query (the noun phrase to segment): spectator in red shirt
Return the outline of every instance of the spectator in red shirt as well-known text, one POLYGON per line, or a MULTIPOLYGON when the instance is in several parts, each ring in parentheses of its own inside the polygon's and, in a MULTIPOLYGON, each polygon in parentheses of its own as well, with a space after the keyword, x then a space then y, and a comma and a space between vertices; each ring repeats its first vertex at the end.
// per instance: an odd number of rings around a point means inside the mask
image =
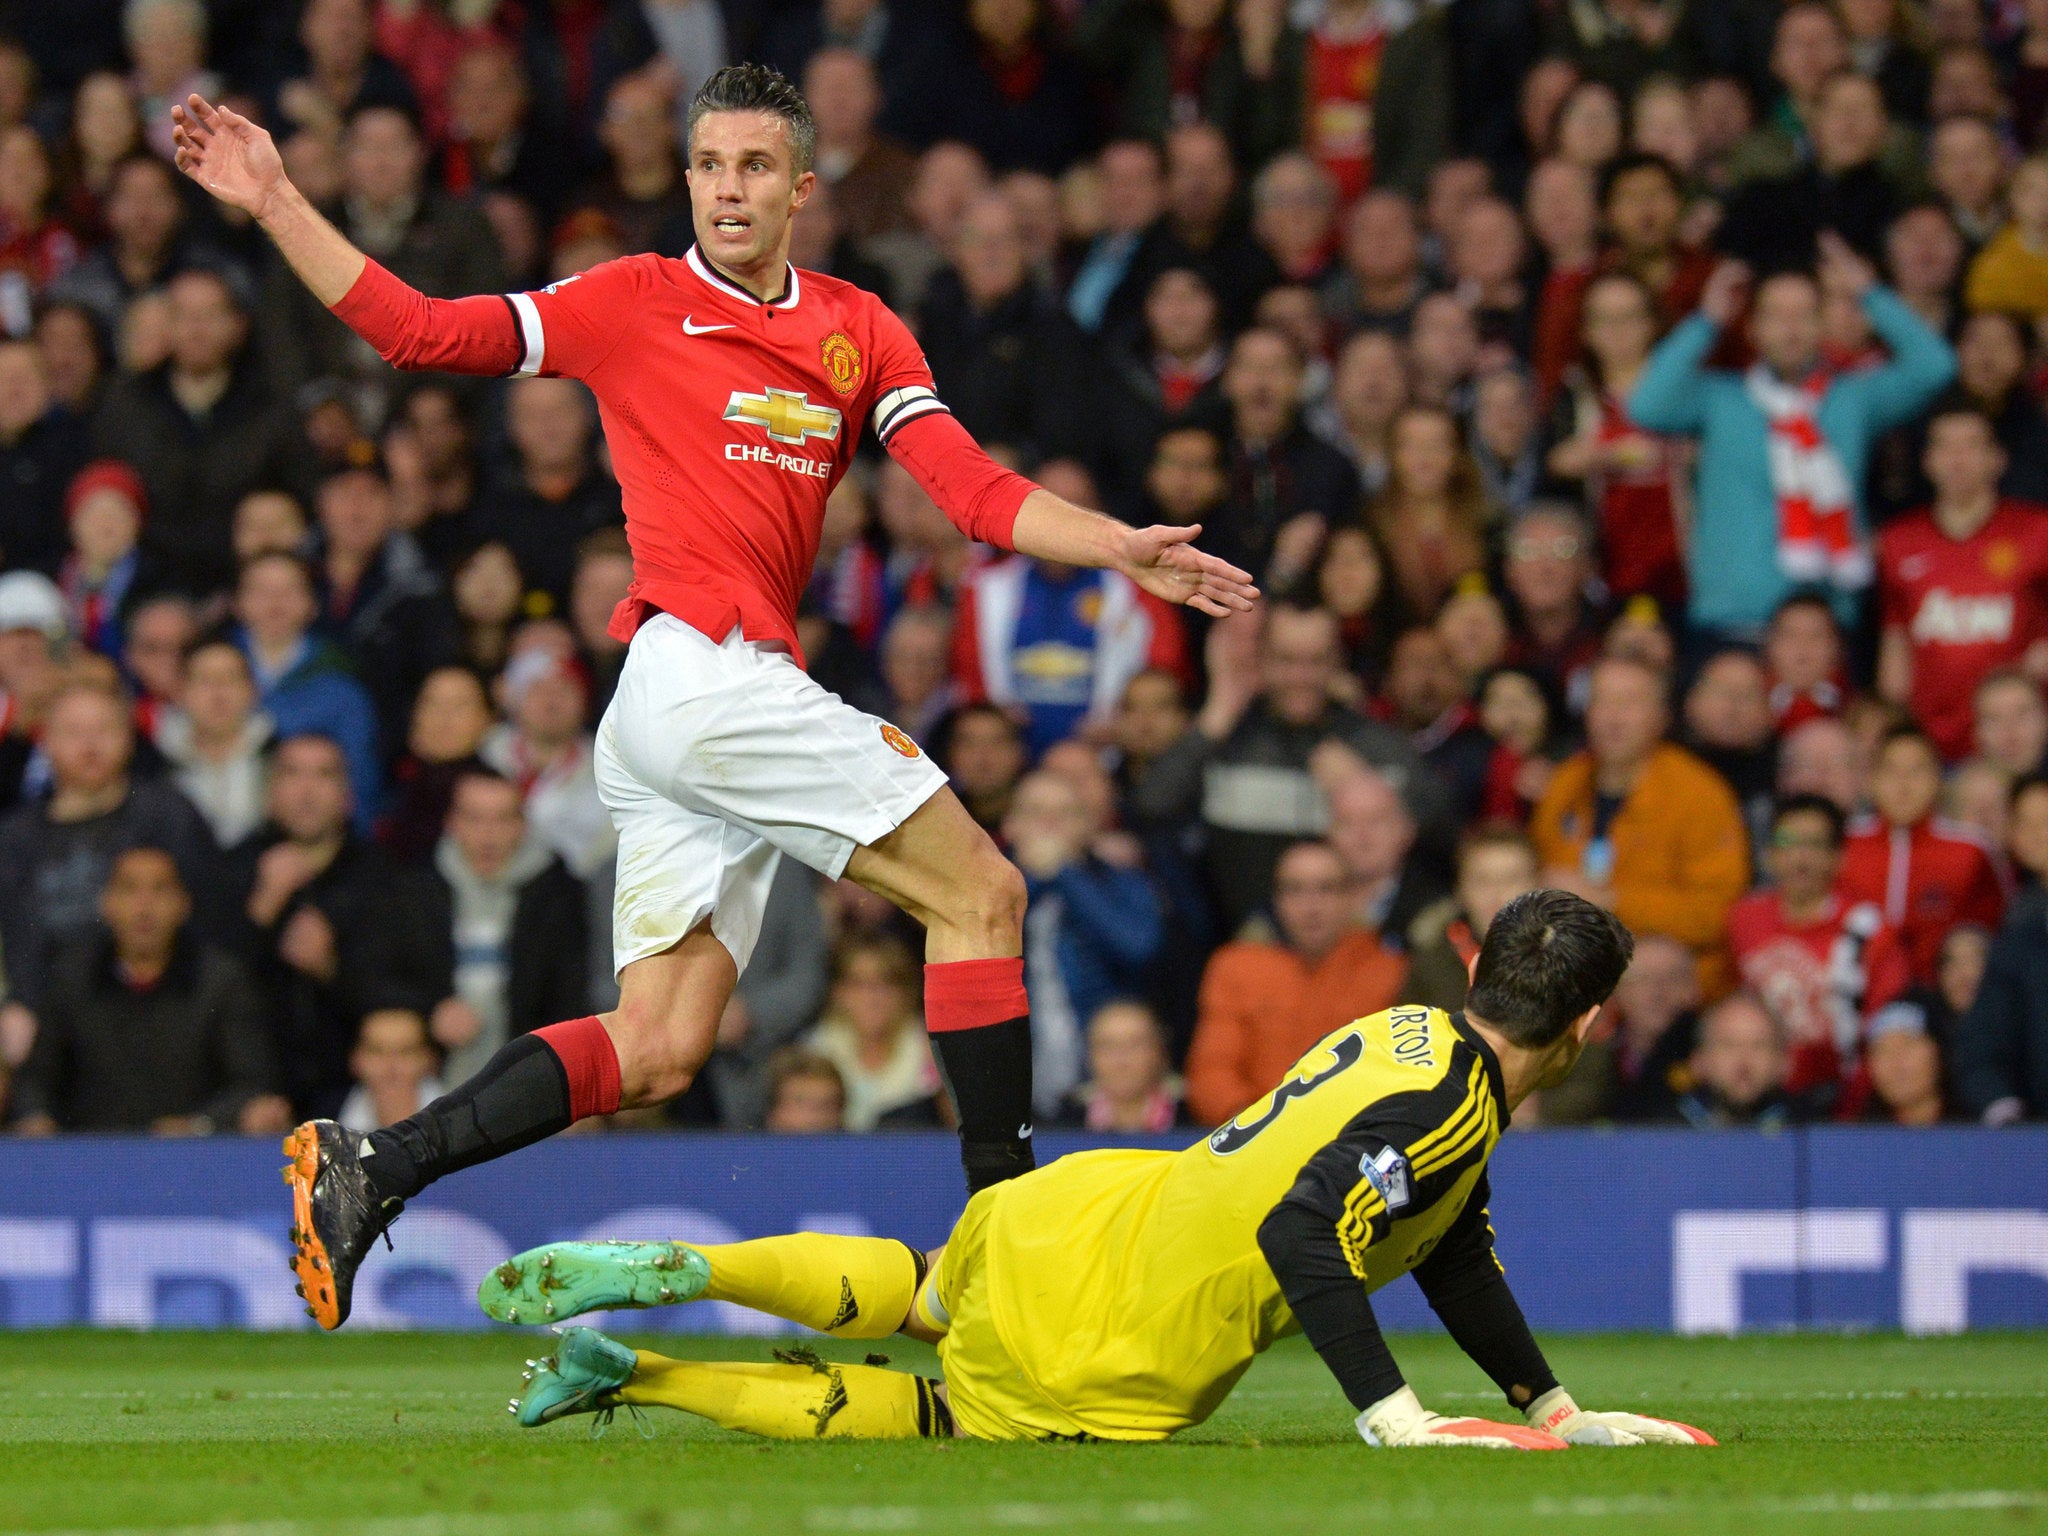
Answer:
POLYGON ((1653 153, 1631 152, 1614 158, 1601 173, 1601 211, 1604 232, 1612 243, 1591 271, 1574 282, 1547 286, 1538 322, 1532 362, 1543 401, 1550 402, 1576 352, 1581 331, 1582 308, 1592 279, 1613 271, 1637 277, 1655 299, 1658 335, 1696 307, 1715 262, 1710 254, 1681 240, 1686 201, 1679 174, 1668 162, 1653 153))
POLYGON ((1844 646, 1842 634, 1828 599, 1816 592, 1795 592, 1782 602, 1774 614, 1765 635, 1764 658, 1772 680, 1770 702, 1778 730, 1782 735, 1819 716, 1841 716, 1849 699, 1843 682, 1844 646))
POLYGON ((1686 588, 1680 531, 1684 446, 1679 440, 1643 430, 1628 415, 1626 405, 1659 331, 1654 297, 1645 283, 1630 273, 1619 271, 1599 276, 1584 288, 1580 336, 1584 362, 1567 373, 1567 391, 1553 417, 1555 443, 1546 462, 1551 475, 1582 483, 1600 529, 1605 584, 1617 597, 1646 592, 1671 608, 1683 608, 1686 588))
POLYGON ((1875 816, 1862 820, 1848 839, 1838 889, 1851 902, 1872 902, 1905 939, 1915 980, 1933 981, 1942 940, 1953 925, 1969 921, 1996 930, 2004 904, 2004 891, 1990 855, 1972 835, 1933 814, 1941 784, 1941 760, 1933 741, 1918 727, 1907 725, 1888 730, 1878 749, 1869 783, 1875 816))
POLYGON ((1884 697, 1908 706, 1950 763, 1967 756, 1972 745, 1973 697, 1978 684, 1997 668, 2018 665, 2037 678, 2048 675, 2048 510, 2001 497, 1997 489, 2008 460, 1989 418, 1973 407, 1959 406, 1937 412, 1929 426, 1922 466, 1934 488, 1933 504, 1885 528, 1878 538, 1878 571, 1884 630, 1878 682, 1884 697))
POLYGON ((1865 1025, 1871 1014, 1905 990, 1911 978, 1903 941, 1872 902, 1846 900, 1837 884, 1843 861, 1845 821, 1840 809, 1824 797, 1802 794, 1779 803, 1763 859, 1772 884, 1740 900, 1729 913, 1730 943, 1743 984, 1764 1000, 1782 1030, 1790 1055, 1786 1087, 1792 1093, 1838 1098, 1860 1056, 1865 1025))

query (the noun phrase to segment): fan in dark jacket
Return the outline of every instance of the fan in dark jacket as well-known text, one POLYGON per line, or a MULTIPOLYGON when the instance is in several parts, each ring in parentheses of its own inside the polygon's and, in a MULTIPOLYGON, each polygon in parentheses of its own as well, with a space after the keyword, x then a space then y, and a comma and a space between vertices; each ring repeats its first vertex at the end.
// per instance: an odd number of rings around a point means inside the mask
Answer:
POLYGON ((302 734, 283 739, 272 753, 267 823, 231 853, 228 887, 239 918, 240 950, 267 999, 276 1028, 286 1090, 300 1114, 332 1116, 353 1084, 349 1060, 361 1018, 367 1011, 409 991, 396 968, 392 862, 382 849, 351 830, 352 796, 342 747, 326 735, 302 734))
POLYGON ((272 391, 248 347, 248 314, 228 280, 219 273, 194 268, 170 282, 171 342, 170 359, 153 370, 122 378, 111 387, 94 423, 97 451, 134 466, 147 488, 152 513, 144 544, 169 573, 194 592, 224 586, 234 567, 231 532, 234 507, 245 494, 257 488, 283 486, 303 494, 308 458, 298 426, 286 402, 272 391))
POLYGON ((2022 1119, 2048 1120, 2048 895, 2037 889, 2015 902, 2008 912, 1988 956, 1984 977, 1972 1006, 1956 1030, 1953 1053, 1953 1076, 1966 1109, 1988 1124, 1999 1125, 2022 1119))
POLYGON ((1078 363, 1082 345, 1077 330, 1032 277, 1015 211, 999 194, 977 198, 964 215, 953 264, 934 274, 920 308, 918 332, 939 392, 961 423, 983 442, 1007 444, 1039 457, 1063 453, 1079 436, 1075 410, 1082 395, 1078 363))
POLYGON ((201 943, 187 928, 193 904, 168 850, 133 846, 117 857, 99 903, 107 929, 78 940, 60 954, 46 995, 33 1048, 13 1087, 17 1128, 25 1132, 79 1131, 205 1134, 217 1130, 275 1134, 290 1125, 288 1105, 275 1092, 277 1065, 256 992, 236 959, 201 943))
POLYGON ((45 718, 41 747, 50 766, 50 793, 18 806, 0 821, 0 941, 10 1002, 37 1010, 60 950, 94 930, 99 896, 118 854, 138 844, 164 848, 176 859, 186 888, 199 896, 202 930, 215 914, 209 900, 216 857, 210 833, 195 808, 170 783, 134 777, 135 738, 126 701, 88 684, 74 684, 55 698, 45 718))
POLYGON ((517 784, 479 767, 458 778, 444 835, 429 866, 409 868, 395 890, 393 904, 400 947, 399 974, 422 980, 433 1036, 448 1054, 441 1078, 450 1089, 467 1079, 511 1037, 590 1012, 587 905, 584 887, 544 845, 529 837, 523 799, 517 784))

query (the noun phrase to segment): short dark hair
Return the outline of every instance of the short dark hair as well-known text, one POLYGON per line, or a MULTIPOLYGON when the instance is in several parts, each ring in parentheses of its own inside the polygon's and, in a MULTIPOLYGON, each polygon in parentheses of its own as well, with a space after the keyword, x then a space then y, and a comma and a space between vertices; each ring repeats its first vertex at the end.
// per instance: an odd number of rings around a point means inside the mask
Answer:
POLYGON ((1938 764, 1942 758, 1939 747, 1925 729, 1916 722, 1904 721, 1889 726, 1881 733, 1873 759, 1880 757, 1897 744, 1904 742, 1915 744, 1934 756, 1938 764))
MULTIPOLYGON (((461 765, 455 775, 451 793, 451 805, 454 792, 459 792, 467 783, 476 782, 501 786, 519 793, 519 786, 515 781, 497 769, 479 760, 472 760, 461 765)), ((524 810, 524 796, 521 792, 521 805, 524 810)))
POLYGON ((1975 421, 1983 428, 1995 446, 2003 448, 1996 421, 1982 405, 1964 395, 1954 394, 1939 401, 1928 411, 1926 426, 1929 437, 1936 422, 1958 417, 1975 421))
POLYGON ((1653 171, 1661 175, 1675 196, 1683 200, 1684 194, 1683 178, 1673 165, 1661 155, 1646 151, 1628 151, 1617 156, 1605 166, 1600 175, 1598 190, 1598 206, 1603 210, 1607 207, 1616 186, 1622 178, 1644 170, 1653 171))
POLYGON ((767 1061, 765 1070, 769 1086, 769 1097, 771 1104, 787 1082, 803 1079, 812 1079, 832 1082, 839 1090, 843 1108, 846 1092, 844 1076, 830 1058, 802 1046, 786 1046, 772 1054, 767 1061))
POLYGON ((799 175, 812 169, 817 131, 810 108, 797 87, 775 69, 758 63, 742 63, 723 67, 708 77, 692 99, 687 116, 686 143, 692 140, 701 117, 714 112, 761 112, 783 119, 792 151, 794 171, 799 175))
POLYGON ((1777 801, 1772 812, 1771 825, 1773 829, 1790 816, 1804 814, 1820 816, 1829 824, 1831 846, 1838 849, 1843 846, 1846 836, 1846 817, 1841 807, 1827 797, 1813 793, 1801 793, 1784 797, 1777 801))
POLYGON ((295 570, 310 588, 317 588, 317 578, 312 564, 303 555, 291 550, 267 549, 259 551, 242 562, 237 574, 237 583, 250 572, 260 566, 273 563, 281 563, 295 570))
POLYGON ((2009 807, 2016 809, 2022 798, 2034 792, 2048 790, 2048 774, 2036 772, 2021 776, 2011 786, 2008 802, 2009 807))
POLYGON ((1632 934, 1613 914, 1569 892, 1547 888, 1516 897, 1500 909, 1486 931, 1467 1001, 1467 1009, 1520 1046, 1540 1050, 1559 1040, 1575 1020, 1611 997, 1635 950, 1632 934))
POLYGON ((1532 868, 1541 866, 1540 856, 1532 840, 1523 828, 1511 820, 1494 817, 1470 827, 1459 837, 1455 857, 1455 865, 1461 872, 1468 860, 1479 853, 1496 849, 1510 849, 1529 858, 1532 868))
POLYGON ((1808 609, 1820 612, 1839 635, 1842 626, 1829 597, 1818 589, 1810 586, 1802 586, 1789 593, 1776 605, 1771 618, 1772 624, 1789 612, 1800 609, 1808 609))

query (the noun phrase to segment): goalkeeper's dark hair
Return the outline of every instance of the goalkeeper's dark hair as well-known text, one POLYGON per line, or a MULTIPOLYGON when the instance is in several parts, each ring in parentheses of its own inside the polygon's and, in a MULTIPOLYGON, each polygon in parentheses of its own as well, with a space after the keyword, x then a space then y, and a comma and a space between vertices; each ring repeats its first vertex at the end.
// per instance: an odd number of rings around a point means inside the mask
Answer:
POLYGON ((760 112, 783 119, 792 151, 794 173, 800 175, 812 168, 817 133, 811 110, 797 87, 775 69, 756 63, 740 63, 721 68, 707 78, 691 100, 687 118, 686 142, 691 141, 701 117, 714 112, 760 112))
POLYGON ((1467 1009, 1518 1045, 1539 1050, 1557 1041, 1575 1020, 1610 997, 1631 960, 1635 939, 1613 914, 1569 892, 1547 888, 1519 896, 1500 909, 1487 929, 1467 1001, 1467 1009))

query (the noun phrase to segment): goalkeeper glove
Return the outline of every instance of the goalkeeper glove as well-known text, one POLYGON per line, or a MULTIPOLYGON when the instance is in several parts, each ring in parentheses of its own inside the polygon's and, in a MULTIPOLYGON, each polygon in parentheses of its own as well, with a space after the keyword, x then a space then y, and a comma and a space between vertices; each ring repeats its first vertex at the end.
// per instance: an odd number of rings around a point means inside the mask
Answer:
POLYGON ((1717 1442, 1702 1430, 1678 1422, 1621 1412, 1588 1412, 1579 1408, 1563 1387, 1557 1387, 1536 1400, 1524 1413, 1529 1425, 1575 1446, 1698 1445, 1713 1446, 1717 1442))
POLYGON ((1565 1442, 1544 1430, 1473 1418, 1449 1418, 1422 1408, 1411 1387, 1405 1386, 1363 1411, 1356 1420, 1358 1430, 1367 1444, 1377 1447, 1446 1446, 1528 1450, 1566 1450, 1565 1442))

